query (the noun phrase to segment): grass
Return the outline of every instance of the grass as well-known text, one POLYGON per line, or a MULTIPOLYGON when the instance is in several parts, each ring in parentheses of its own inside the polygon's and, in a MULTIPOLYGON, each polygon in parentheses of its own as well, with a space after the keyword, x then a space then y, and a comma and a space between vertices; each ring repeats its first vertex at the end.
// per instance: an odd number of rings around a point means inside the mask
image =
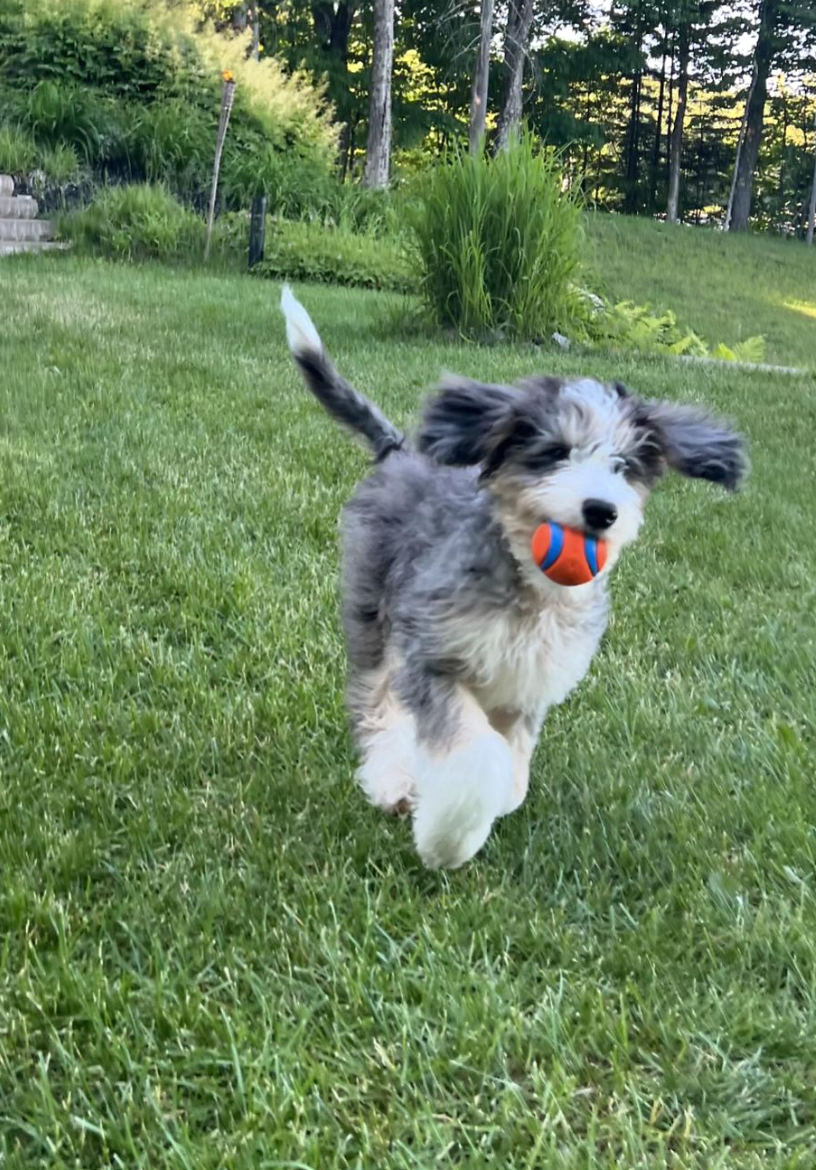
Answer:
POLYGON ((766 337, 768 362, 812 368, 816 366, 816 250, 796 241, 753 235, 726 235, 717 230, 670 226, 656 221, 608 215, 587 216, 592 274, 590 285, 611 296, 676 310, 679 320, 713 344, 733 344, 760 333, 766 337))
MULTIPOLYGON (((813 476, 814 382, 645 359, 538 355, 525 348, 467 348, 393 337, 394 307, 377 294, 314 288, 303 292, 342 371, 404 421, 442 366, 497 380, 539 367, 616 376, 647 393, 705 400, 736 418, 753 442, 753 476, 743 495, 728 499, 700 484, 669 482, 654 497, 643 537, 616 571, 614 621, 588 680, 546 726, 527 805, 501 824, 481 857, 454 876, 424 872, 411 852, 408 826, 370 811, 356 789, 342 706, 343 656, 337 621, 336 516, 366 462, 305 395, 285 353, 273 286, 240 277, 45 258, 0 266, 4 311, 0 498, 0 869, 0 1164, 4 1170, 235 1170, 465 1167, 508 1170, 809 1169, 816 1159, 816 853, 813 476)), ((692 280, 673 306, 691 320, 700 292, 692 280)))

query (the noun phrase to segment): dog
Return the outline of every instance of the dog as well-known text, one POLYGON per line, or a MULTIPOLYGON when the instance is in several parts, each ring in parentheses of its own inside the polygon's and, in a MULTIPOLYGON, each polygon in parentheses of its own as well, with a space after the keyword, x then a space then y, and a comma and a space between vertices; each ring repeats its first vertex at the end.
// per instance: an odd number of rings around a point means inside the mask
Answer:
POLYGON ((608 577, 622 549, 638 536, 646 499, 668 468, 735 490, 747 469, 744 438, 699 407, 640 399, 619 383, 603 384, 591 378, 533 377, 513 387, 447 376, 427 403, 413 443, 337 373, 306 310, 286 286, 281 297, 289 347, 306 384, 330 415, 366 440, 376 464, 343 511, 342 610, 349 665, 347 702, 362 761, 357 778, 368 800, 383 811, 411 811, 415 846, 426 867, 457 868, 484 846, 495 820, 516 810, 526 798, 531 758, 548 710, 565 699, 586 674, 608 623, 608 577), (532 559, 531 534, 546 519, 605 540, 608 556, 602 572, 587 584, 564 588, 548 579, 532 559))

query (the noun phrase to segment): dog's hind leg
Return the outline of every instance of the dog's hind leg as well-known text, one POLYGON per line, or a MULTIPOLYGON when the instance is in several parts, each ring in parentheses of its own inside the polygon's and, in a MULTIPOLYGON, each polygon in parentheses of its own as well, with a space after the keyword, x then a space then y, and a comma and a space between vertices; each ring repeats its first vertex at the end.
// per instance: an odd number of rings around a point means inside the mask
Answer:
POLYGON ((431 868, 457 868, 472 858, 485 844, 495 820, 507 810, 513 799, 514 761, 508 741, 493 728, 478 702, 466 688, 456 684, 449 698, 449 713, 452 720, 447 734, 436 733, 430 740, 425 739, 417 748, 418 766, 413 830, 416 847, 424 863, 431 868))

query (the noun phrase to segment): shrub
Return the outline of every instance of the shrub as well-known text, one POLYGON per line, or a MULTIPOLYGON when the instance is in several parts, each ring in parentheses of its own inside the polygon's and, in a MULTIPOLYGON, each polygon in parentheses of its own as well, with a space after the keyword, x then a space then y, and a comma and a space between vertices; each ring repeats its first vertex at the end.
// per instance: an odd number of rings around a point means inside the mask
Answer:
POLYGON ((228 139, 222 170, 221 190, 225 204, 230 207, 247 207, 256 195, 267 195, 269 213, 298 219, 302 215, 316 215, 325 207, 336 184, 322 165, 316 165, 314 159, 295 150, 285 151, 254 136, 248 140, 246 135, 228 139))
POLYGON ((538 151, 531 136, 525 133, 494 158, 457 152, 421 177, 416 184, 416 203, 409 216, 418 248, 421 294, 437 322, 471 336, 508 336, 538 340, 549 336, 555 330, 567 331, 579 307, 573 283, 579 268, 581 246, 580 210, 574 198, 563 192, 558 159, 551 153, 538 151))
POLYGON ((46 186, 61 189, 76 181, 79 176, 79 164, 76 153, 73 148, 63 143, 59 143, 54 146, 42 149, 38 152, 37 167, 44 174, 46 186))
POLYGON ((96 254, 127 261, 150 259, 175 260, 190 259, 200 255, 203 248, 205 225, 201 218, 184 207, 163 187, 139 184, 105 189, 99 194, 90 207, 65 217, 61 226, 61 234, 74 241, 80 249, 96 254))
POLYGON ((26 174, 31 170, 35 163, 37 152, 35 142, 23 131, 14 125, 0 126, 0 173, 16 176, 26 174))
POLYGON ((367 188, 354 184, 338 185, 339 198, 332 212, 338 226, 354 232, 381 237, 399 238, 404 234, 404 216, 400 198, 392 190, 367 188))
POLYGON ((599 297, 591 298, 584 292, 582 296, 587 311, 584 320, 576 323, 574 335, 577 340, 615 350, 635 350, 689 357, 710 357, 722 361, 763 362, 765 352, 764 338, 753 336, 731 347, 721 343, 712 348, 705 340, 692 330, 678 324, 674 312, 670 310, 655 311, 648 305, 638 305, 631 301, 605 302, 599 297))
POLYGON ((163 181, 183 198, 198 202, 210 178, 220 100, 222 69, 229 68, 238 80, 228 142, 245 148, 224 159, 225 196, 244 203, 247 191, 270 174, 270 160, 276 154, 293 157, 305 175, 317 175, 325 184, 331 172, 336 145, 336 132, 322 94, 300 75, 288 76, 275 59, 248 60, 246 38, 217 35, 211 28, 199 28, 187 6, 153 0, 1 0, 0 5, 0 74, 7 89, 0 104, 0 121, 27 128, 39 146, 52 147, 63 141, 95 169, 96 178, 163 181), (231 159, 241 159, 241 175, 231 182, 231 159))
POLYGON ((128 139, 132 169, 152 183, 163 183, 183 199, 199 203, 204 197, 208 189, 212 171, 217 116, 208 116, 198 108, 185 105, 179 98, 135 109, 128 139))
POLYGON ((413 291, 415 284, 409 265, 402 250, 381 240, 352 233, 341 228, 328 228, 318 222, 272 222, 268 226, 264 261, 252 271, 259 276, 321 282, 400 292, 413 291))
POLYGON ((87 163, 107 162, 121 159, 124 153, 125 119, 116 103, 93 91, 71 84, 66 85, 51 81, 41 81, 27 95, 21 113, 25 127, 42 147, 54 147, 60 144, 70 144, 87 163))

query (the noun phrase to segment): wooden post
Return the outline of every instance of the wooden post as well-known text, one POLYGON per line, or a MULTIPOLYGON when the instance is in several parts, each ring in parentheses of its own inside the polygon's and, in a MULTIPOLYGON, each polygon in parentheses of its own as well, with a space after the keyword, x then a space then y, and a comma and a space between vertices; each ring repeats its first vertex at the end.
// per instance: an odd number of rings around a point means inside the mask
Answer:
POLYGON ((233 74, 225 70, 222 74, 223 83, 221 107, 217 137, 209 206, 204 257, 205 261, 209 259, 217 194, 218 182, 222 152, 234 98, 235 82, 233 74))
POLYGON ((267 201, 265 196, 257 196, 252 200, 251 211, 248 266, 251 270, 264 256, 266 211, 267 201))

